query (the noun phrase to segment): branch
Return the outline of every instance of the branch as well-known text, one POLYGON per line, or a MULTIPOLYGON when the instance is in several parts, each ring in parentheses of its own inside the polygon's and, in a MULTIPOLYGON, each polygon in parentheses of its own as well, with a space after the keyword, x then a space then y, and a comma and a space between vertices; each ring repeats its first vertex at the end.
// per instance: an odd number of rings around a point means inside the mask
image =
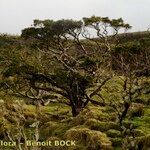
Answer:
POLYGON ((98 95, 96 94, 101 91, 103 86, 104 86, 107 81, 111 79, 109 76, 108 78, 106 78, 96 90, 90 94, 90 98, 94 96, 94 95, 98 95))
POLYGON ((80 41, 79 36, 81 33, 81 32, 80 30, 77 34, 76 32, 71 30, 69 33, 69 35, 70 35, 74 38, 74 42, 79 46, 80 46, 80 47, 84 53, 86 56, 87 54, 87 52, 85 48, 81 42, 80 41))
POLYGON ((62 100, 63 99, 52 100, 50 99, 49 98, 47 103, 44 103, 44 105, 48 105, 50 103, 59 103, 64 104, 70 106, 70 103, 62 100))
POLYGON ((40 80, 44 81, 44 80, 49 83, 51 84, 51 85, 64 90, 64 91, 68 91, 68 89, 64 86, 61 84, 62 85, 58 84, 56 84, 58 83, 54 81, 50 76, 46 76, 42 74, 30 73, 29 74, 30 76, 31 74, 33 78, 31 79, 27 79, 30 80, 32 83, 31 82, 32 86, 36 87, 33 82, 34 80, 34 82, 40 80))
POLYGON ((51 91, 55 93, 59 94, 65 97, 65 98, 69 98, 67 94, 66 93, 55 89, 50 87, 35 87, 40 90, 49 91, 47 92, 51 91))
POLYGON ((86 94, 87 102, 86 100, 85 104, 89 102, 89 100, 92 104, 101 106, 105 106, 107 105, 103 102, 99 102, 92 99, 87 95, 86 94))

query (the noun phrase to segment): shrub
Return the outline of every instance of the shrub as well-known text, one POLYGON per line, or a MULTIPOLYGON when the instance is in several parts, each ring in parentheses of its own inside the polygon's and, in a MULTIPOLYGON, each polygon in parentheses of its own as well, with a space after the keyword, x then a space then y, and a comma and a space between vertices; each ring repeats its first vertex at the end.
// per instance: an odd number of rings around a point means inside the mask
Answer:
POLYGON ((123 125, 126 129, 130 129, 131 127, 134 128, 138 127, 138 123, 137 125, 136 122, 125 120, 124 122, 123 120, 123 125))
POLYGON ((134 129, 133 132, 135 137, 145 136, 145 134, 142 130, 138 129, 134 129))
POLYGON ((55 137, 51 136, 53 137, 49 137, 47 140, 47 141, 51 141, 52 142, 52 146, 45 146, 41 147, 41 150, 67 150, 67 148, 63 146, 64 147, 58 146, 58 147, 53 144, 55 140, 61 140, 59 138, 55 137))
POLYGON ((85 123, 84 125, 88 126, 91 130, 95 130, 102 131, 102 132, 106 131, 110 129, 119 129, 119 127, 116 123, 112 122, 105 122, 99 121, 95 119, 88 119, 85 123))
POLYGON ((112 120, 112 116, 111 116, 108 114, 104 112, 102 112, 101 108, 97 107, 91 107, 88 109, 84 109, 78 116, 73 119, 74 124, 78 125, 82 125, 87 121, 85 120, 92 119, 93 119, 93 118, 100 121, 110 121, 112 120))
POLYGON ((130 112, 129 113, 130 117, 142 117, 140 116, 144 115, 144 108, 143 104, 135 103, 134 102, 130 108, 130 112))
POLYGON ((67 139, 72 140, 76 140, 78 144, 85 145, 85 146, 87 149, 88 150, 97 150, 99 149, 108 150, 112 149, 111 143, 109 139, 106 134, 99 131, 93 131, 89 129, 82 126, 80 126, 72 128, 66 132, 65 137, 67 139))
POLYGON ((121 132, 117 130, 111 129, 109 130, 108 130, 106 134, 108 134, 106 135, 112 138, 122 137, 121 136, 121 132))
POLYGON ((40 127, 40 134, 41 134, 43 138, 47 139, 48 137, 52 136, 52 134, 58 127, 59 125, 55 122, 51 121, 46 123, 40 127))
POLYGON ((122 144, 123 140, 122 138, 110 138, 111 143, 112 141, 112 146, 117 147, 119 147, 119 150, 122 144))
POLYGON ((72 128, 66 132, 64 136, 65 138, 71 140, 69 139, 76 140, 79 144, 83 143, 81 144, 86 144, 87 134, 87 133, 91 130, 82 126, 78 126, 73 128, 72 128))
POLYGON ((143 148, 143 150, 148 150, 148 149, 150 146, 150 135, 146 135, 148 136, 143 136, 139 138, 137 138, 137 145, 143 148))

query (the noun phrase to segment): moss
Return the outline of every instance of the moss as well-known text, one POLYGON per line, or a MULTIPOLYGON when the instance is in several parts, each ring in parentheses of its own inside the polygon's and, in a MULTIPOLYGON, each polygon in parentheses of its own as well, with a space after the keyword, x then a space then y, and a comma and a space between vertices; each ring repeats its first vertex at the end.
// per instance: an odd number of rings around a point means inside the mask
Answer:
POLYGON ((76 125, 83 125, 85 123, 86 119, 83 115, 80 114, 74 118, 73 119, 73 124, 76 125))
POLYGON ((134 129, 133 132, 135 137, 145 136, 145 135, 144 131, 143 131, 139 129, 134 129))
POLYGON ((89 127, 91 130, 95 130, 102 131, 102 132, 106 131, 110 129, 119 129, 119 127, 116 123, 112 122, 102 122, 95 119, 88 119, 85 123, 84 125, 89 127))
POLYGON ((78 145, 73 147, 68 147, 68 149, 66 150, 86 150, 88 149, 84 146, 82 145, 78 145))
POLYGON ((144 105, 142 104, 137 103, 133 103, 130 108, 129 113, 130 117, 140 117, 144 115, 144 105))
POLYGON ((98 148, 100 149, 107 150, 105 149, 109 150, 107 149, 112 149, 111 144, 112 144, 106 134, 103 133, 98 131, 90 131, 89 133, 88 131, 87 141, 87 145, 88 149, 92 149, 95 150, 93 149, 97 150, 98 148))
POLYGON ((5 116, 5 120, 6 118, 10 123, 15 124, 19 121, 17 117, 16 116, 12 116, 9 114, 5 116))
POLYGON ((123 149, 119 146, 120 147, 114 147, 114 150, 121 150, 123 149))
POLYGON ((24 115, 26 119, 32 118, 35 119, 36 118, 36 114, 34 110, 33 111, 31 110, 25 109, 24 111, 24 115))
POLYGON ((29 112, 27 111, 31 112, 35 112, 36 110, 36 109, 35 105, 25 105, 27 104, 23 105, 24 111, 29 112))
POLYGON ((136 129, 138 129, 144 132, 145 135, 150 134, 150 128, 148 127, 141 126, 136 129))
POLYGON ((140 137, 141 138, 137 138, 137 143, 138 145, 142 145, 143 147, 148 148, 150 147, 150 133, 149 135, 140 137))
POLYGON ((71 128, 72 126, 73 125, 63 123, 59 123, 58 127, 54 130, 52 135, 55 136, 60 137, 60 138, 64 136, 65 132, 71 128))
POLYGON ((97 107, 93 106, 92 108, 91 105, 88 109, 86 108, 76 117, 73 119, 74 124, 77 125, 82 125, 89 119, 93 119, 93 118, 99 121, 108 121, 115 120, 111 118, 113 117, 107 113, 103 112, 102 111, 103 108, 101 107, 97 107))
POLYGON ((51 121, 55 121, 53 120, 52 120, 51 116, 46 114, 42 114, 42 115, 37 116, 37 120, 41 121, 40 122, 40 125, 42 125, 47 122, 51 121))
POLYGON ((112 137, 110 138, 114 138, 121 137, 122 136, 120 131, 112 129, 111 129, 106 132, 107 136, 112 137))
POLYGON ((127 129, 130 129, 132 125, 132 128, 134 128, 138 127, 138 124, 134 121, 128 120, 126 120, 122 122, 123 126, 127 129))
POLYGON ((78 127, 71 128, 71 129, 67 131, 64 137, 67 139, 72 140, 76 140, 79 145, 81 144, 86 146, 85 147, 88 149, 86 150, 92 150, 90 149, 95 150, 100 149, 107 150, 112 149, 111 143, 109 139, 106 134, 99 131, 93 131, 89 129, 82 126, 78 126, 78 127))
MULTIPOLYGON (((46 146, 42 147, 42 150, 67 150, 67 148, 65 147, 58 146, 58 147, 54 145, 53 143, 51 147, 50 146, 46 146)), ((61 140, 57 137, 52 136, 48 138, 47 141, 52 141, 50 142, 54 143, 55 140, 59 140, 59 141, 61 140)))
POLYGON ((150 97, 149 99, 150 95, 150 94, 142 94, 139 96, 139 100, 140 99, 144 102, 140 102, 146 105, 149 105, 150 103, 150 97))
POLYGON ((51 136, 58 137, 58 138, 62 138, 66 131, 70 129, 72 126, 72 124, 68 124, 60 122, 50 121, 46 123, 42 125, 41 125, 40 129, 40 133, 42 138, 46 139, 51 136))
POLYGON ((30 127, 31 128, 25 128, 25 133, 27 138, 31 140, 33 140, 33 139, 35 136, 35 129, 30 127))
POLYGON ((26 127, 28 127, 36 121, 32 118, 29 118, 25 120, 25 124, 23 125, 26 127))
POLYGON ((146 106, 148 107, 145 107, 144 111, 144 115, 149 116, 150 114, 150 106, 146 106))
POLYGON ((63 123, 72 123, 72 122, 74 118, 73 117, 69 117, 60 121, 63 123))
POLYGON ((145 115, 141 117, 137 117, 133 119, 134 126, 135 124, 136 126, 139 130, 141 130, 146 134, 150 134, 150 117, 146 115, 145 115))
POLYGON ((110 138, 110 140, 112 143, 112 144, 113 147, 117 147, 121 149, 121 147, 123 140, 122 138, 110 138))
POLYGON ((58 124, 58 123, 51 121, 49 122, 48 122, 44 124, 40 127, 40 133, 44 139, 46 139, 51 136, 52 136, 52 134, 56 129, 56 127, 57 129, 59 125, 58 124))
POLYGON ((52 142, 56 140, 61 140, 59 138, 54 136, 50 136, 47 140, 48 141, 52 141, 52 142))
POLYGON ((133 100, 133 102, 143 104, 147 104, 148 103, 147 100, 140 98, 136 98, 138 99, 133 100))
POLYGON ((83 126, 79 126, 75 127, 70 129, 71 130, 66 131, 65 135, 63 136, 67 139, 70 140, 72 140, 70 139, 75 140, 80 144, 83 143, 81 144, 86 144, 87 134, 90 130, 91 129, 86 128, 83 126))
POLYGON ((60 104, 53 104, 46 106, 42 106, 41 109, 43 114, 45 114, 49 115, 52 119, 53 120, 58 121, 59 120, 66 119, 66 118, 71 116, 70 109, 68 106, 60 104))

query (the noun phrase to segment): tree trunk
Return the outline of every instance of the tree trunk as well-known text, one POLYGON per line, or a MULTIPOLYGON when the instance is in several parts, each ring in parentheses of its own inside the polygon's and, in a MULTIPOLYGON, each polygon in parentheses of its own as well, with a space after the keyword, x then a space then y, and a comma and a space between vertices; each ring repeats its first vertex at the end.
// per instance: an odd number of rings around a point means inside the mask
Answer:
POLYGON ((121 116, 120 117, 119 122, 121 126, 122 124, 123 119, 126 117, 126 116, 128 112, 130 105, 130 103, 126 102, 125 101, 124 108, 124 109, 121 116))
POLYGON ((77 106, 72 106, 72 113, 73 117, 75 117, 81 112, 83 108, 81 106, 75 105, 77 106))

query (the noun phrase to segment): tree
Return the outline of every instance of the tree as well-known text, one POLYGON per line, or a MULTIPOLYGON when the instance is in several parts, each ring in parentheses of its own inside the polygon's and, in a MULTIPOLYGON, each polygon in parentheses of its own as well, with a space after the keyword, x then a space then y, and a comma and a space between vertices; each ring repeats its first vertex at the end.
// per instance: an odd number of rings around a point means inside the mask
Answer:
POLYGON ((100 105, 104 105, 104 103, 93 100, 92 96, 98 92, 102 87, 110 78, 106 76, 102 80, 101 84, 90 96, 87 89, 95 85, 97 74, 100 70, 102 64, 107 64, 108 68, 110 67, 110 61, 111 57, 110 53, 113 42, 111 42, 113 36, 115 38, 121 28, 127 29, 131 27, 124 23, 122 19, 116 19, 102 18, 93 16, 89 18, 85 18, 81 21, 67 20, 60 20, 56 21, 50 20, 34 20, 33 26, 22 30, 22 37, 31 41, 34 48, 37 52, 38 56, 37 62, 41 65, 23 63, 21 62, 16 64, 12 63, 9 67, 4 74, 5 77, 15 76, 12 82, 5 82, 5 86, 18 95, 27 98, 37 101, 44 104, 46 100, 53 102, 63 103, 71 107, 73 116, 77 116, 84 107, 90 102, 100 105), (58 99, 52 100, 51 98, 53 94, 57 94, 58 99), (92 33, 90 32, 91 28, 96 34, 91 37, 92 33))
POLYGON ((116 83, 114 88, 114 83, 110 83, 110 85, 106 85, 105 88, 107 95, 111 95, 109 99, 108 97, 110 96, 105 97, 102 93, 101 95, 101 90, 97 90, 97 95, 100 95, 103 99, 103 101, 107 101, 106 105, 111 107, 115 110, 117 117, 118 122, 122 127, 122 123, 127 116, 130 109, 133 103, 139 103, 135 101, 142 95, 149 94, 149 90, 145 90, 148 92, 142 93, 149 83, 147 81, 150 74, 149 73, 149 59, 150 57, 148 48, 147 50, 147 45, 145 48, 146 42, 144 45, 143 42, 143 38, 142 41, 131 42, 121 43, 114 47, 113 48, 111 52, 112 64, 112 71, 115 78, 117 78, 118 79, 113 79, 116 83))

